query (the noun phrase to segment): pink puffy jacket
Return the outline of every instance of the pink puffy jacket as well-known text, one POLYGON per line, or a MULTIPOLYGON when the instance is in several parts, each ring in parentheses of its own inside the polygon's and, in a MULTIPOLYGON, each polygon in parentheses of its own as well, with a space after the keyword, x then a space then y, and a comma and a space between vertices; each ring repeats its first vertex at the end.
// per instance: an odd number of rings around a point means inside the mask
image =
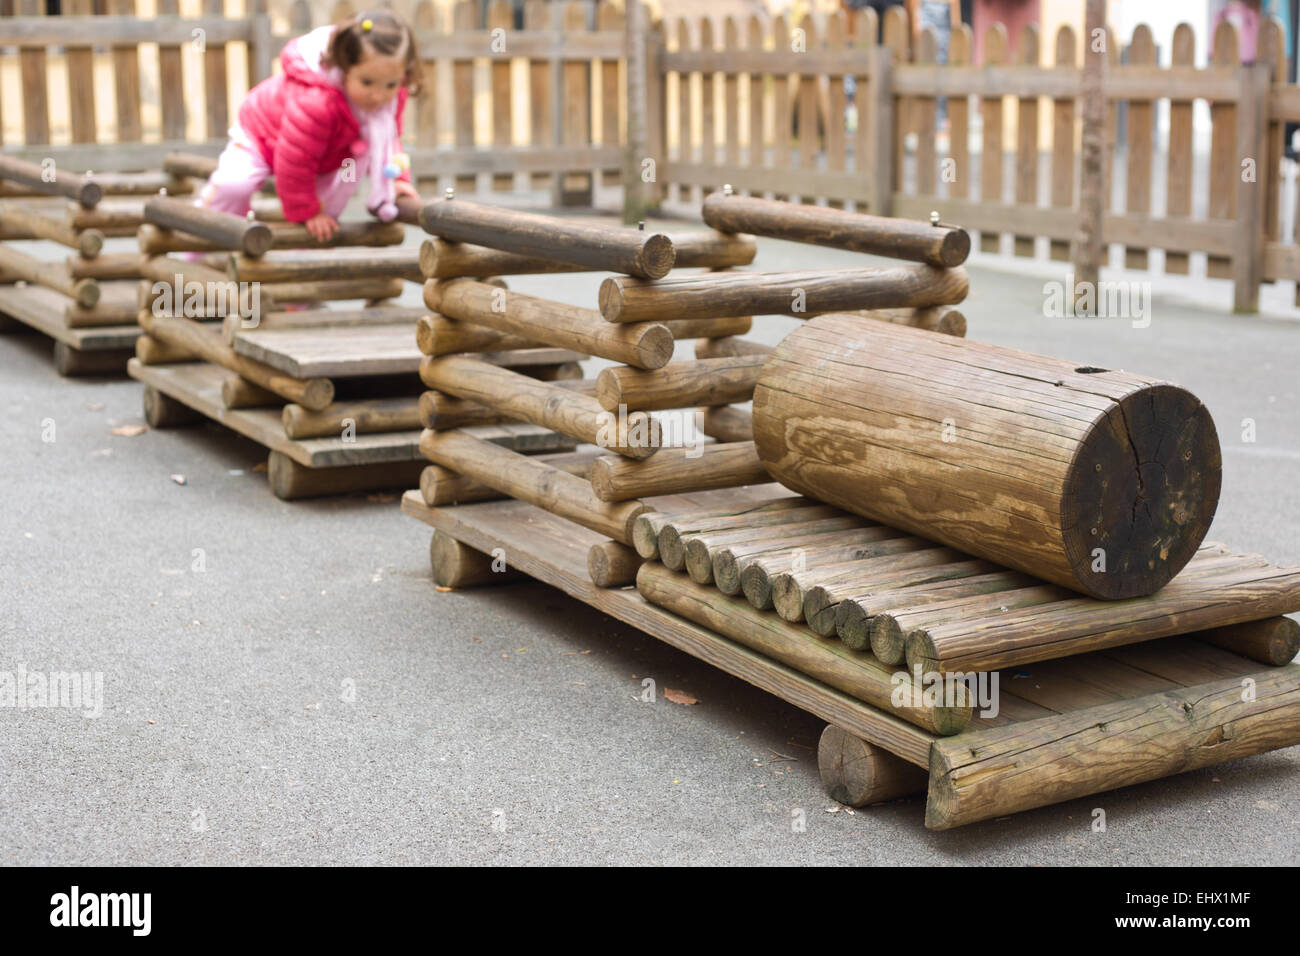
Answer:
MULTIPOLYGON (((248 94, 238 113, 239 124, 253 139, 272 171, 286 220, 302 223, 322 211, 315 187, 316 176, 339 170, 345 158, 359 159, 368 148, 343 90, 332 82, 328 74, 308 64, 298 50, 296 38, 283 48, 280 59, 283 72, 258 83, 248 94)), ((400 137, 408 92, 405 86, 398 88, 396 107, 397 132, 400 137)), ((409 181, 409 173, 404 171, 399 178, 409 181)))

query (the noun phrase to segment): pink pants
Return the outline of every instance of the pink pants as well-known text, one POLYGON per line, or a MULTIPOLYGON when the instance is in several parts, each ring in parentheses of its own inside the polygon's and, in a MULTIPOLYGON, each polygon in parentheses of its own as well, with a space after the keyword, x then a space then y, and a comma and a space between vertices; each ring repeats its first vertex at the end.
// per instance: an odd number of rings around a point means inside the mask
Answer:
MULTIPOLYGON (((217 168, 199 193, 194 204, 244 217, 251 207, 251 197, 273 173, 256 146, 237 123, 230 130, 230 141, 219 156, 217 168)), ((345 180, 343 170, 320 175, 316 180, 316 192, 325 214, 337 220, 359 184, 367 176, 368 156, 361 156, 345 180)))

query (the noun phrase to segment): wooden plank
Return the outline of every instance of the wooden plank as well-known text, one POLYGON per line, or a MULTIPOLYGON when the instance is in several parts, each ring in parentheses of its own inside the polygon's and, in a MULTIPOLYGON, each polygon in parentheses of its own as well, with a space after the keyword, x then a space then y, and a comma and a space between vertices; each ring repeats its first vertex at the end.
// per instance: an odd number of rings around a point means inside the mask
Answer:
MULTIPOLYGON (((421 56, 421 89, 414 102, 414 136, 408 136, 411 143, 426 150, 437 149, 440 140, 438 120, 440 115, 437 99, 437 84, 438 62, 436 58, 426 58, 421 56)), ((413 13, 412 25, 417 37, 427 36, 440 27, 440 19, 433 0, 420 0, 413 13)), ((437 167, 418 165, 412 157, 412 179, 417 182, 420 178, 437 174, 437 167)))
MULTIPOLYGON (((704 661, 885 748, 916 765, 926 767, 932 735, 908 723, 869 706, 701 626, 649 604, 635 589, 600 589, 591 584, 586 571, 587 550, 602 537, 522 502, 512 501, 429 509, 415 491, 403 496, 403 511, 487 554, 499 546, 515 557, 511 565, 618 619, 704 661)), ((730 489, 720 494, 735 495, 730 489)))
MULTIPOLYGON (((815 171, 818 167, 819 141, 818 124, 818 96, 819 76, 813 72, 805 71, 798 75, 796 82, 797 166, 802 169, 815 171)), ((806 53, 815 63, 820 53, 816 28, 810 14, 805 14, 799 24, 806 53)), ((800 198, 804 203, 815 202, 818 196, 801 192, 800 198)), ((715 158, 708 154, 709 162, 715 158)))
MULTIPOLYGON (((1132 99, 1128 101, 1127 144, 1126 211, 1144 216, 1150 215, 1153 151, 1154 103, 1148 99, 1132 99)), ((1129 50, 1129 62, 1135 65, 1152 66, 1156 64, 1155 42, 1149 27, 1141 23, 1135 28, 1129 50)), ((1149 266, 1147 248, 1129 245, 1125 250, 1125 265, 1127 269, 1146 270, 1149 266)))
MULTIPOLYGON (((142 130, 139 64, 139 51, 137 45, 125 44, 114 47, 112 55, 115 79, 116 138, 118 142, 139 141, 143 139, 142 130)), ((112 0, 111 8, 114 14, 126 16, 135 16, 136 0, 112 0)))
MULTIPOLYGON (((538 55, 528 62, 529 76, 530 145, 534 151, 540 147, 559 145, 554 135, 553 114, 553 92, 551 82, 551 65, 546 57, 538 55)), ((525 30, 541 30, 551 25, 552 5, 544 0, 525 0, 525 30)), ((535 189, 544 188, 551 180, 551 173, 533 172, 530 178, 531 187, 535 189)))
MULTIPOLYGON (((228 104, 229 90, 226 59, 226 43, 205 36, 203 46, 204 99, 206 122, 206 135, 211 138, 219 138, 227 133, 229 126, 229 115, 228 104)), ((217 18, 224 16, 224 0, 204 0, 203 6, 205 13, 217 18)))
MULTIPOLYGON (((476 112, 474 72, 474 58, 464 56, 467 50, 481 51, 490 48, 490 44, 480 44, 476 47, 465 46, 452 62, 451 112, 453 117, 454 141, 457 146, 467 150, 475 149, 475 116, 476 112)), ((457 0, 452 9, 452 31, 475 30, 478 26, 478 12, 475 0, 457 0)), ((461 173, 454 178, 454 188, 458 194, 477 192, 477 175, 461 173)))
POLYGON ((232 343, 236 352, 281 370, 296 378, 333 377, 350 377, 364 375, 414 375, 418 373, 421 355, 415 343, 414 323, 402 322, 331 327, 327 333, 318 328, 256 329, 237 331, 232 343))
POLYGON ((1232 263, 1234 313, 1253 313, 1258 311, 1261 270, 1260 251, 1264 238, 1265 202, 1267 191, 1268 167, 1279 165, 1279 157, 1267 155, 1267 118, 1263 112, 1267 107, 1267 95, 1272 67, 1271 63, 1258 61, 1241 68, 1242 93, 1237 108, 1236 142, 1240 157, 1235 181, 1237 226, 1232 263))
MULTIPOLYGON (((93 52, 90 46, 69 45, 65 52, 68 89, 69 126, 72 141, 76 143, 96 142, 94 62, 93 52)), ((64 13, 74 16, 90 17, 94 10, 93 0, 64 0, 64 13)), ((94 25, 82 21, 89 28, 78 38, 83 40, 97 35, 94 25)))
MULTIPOLYGON (((692 74, 683 71, 677 73, 677 165, 691 166, 698 162, 693 147, 692 74)), ((677 183, 679 201, 689 201, 693 199, 692 192, 680 179, 669 172, 670 167, 665 156, 665 162, 661 163, 659 170, 665 181, 677 183)), ((683 17, 676 21, 675 44, 678 50, 688 49, 691 44, 689 25, 683 17)))
MULTIPOLYGON (((177 38, 172 42, 166 42, 164 38, 159 38, 159 93, 162 121, 162 139, 172 141, 183 141, 187 138, 184 76, 182 65, 181 44, 192 40, 187 31, 184 38, 177 38)), ((178 0, 157 0, 157 10, 160 16, 175 16, 178 12, 178 0)), ((215 134, 208 134, 214 139, 225 140, 227 132, 224 128, 215 134)))
MULTIPOLYGON (((747 119, 747 147, 745 165, 746 171, 760 169, 766 165, 766 106, 768 95, 766 75, 760 67, 749 72, 747 79, 749 107, 747 119)), ((757 51, 762 50, 765 44, 766 25, 765 20, 756 15, 751 15, 746 22, 745 49, 757 51)), ((727 179, 737 188, 751 188, 727 179)))
MULTIPOLYGON (((716 125, 715 88, 715 77, 711 68, 700 71, 700 152, 701 162, 711 165, 718 163, 716 125)), ((712 56, 715 51, 715 42, 711 20, 702 17, 699 22, 699 49, 707 56, 712 56)), ((714 186, 706 185, 702 190, 702 196, 708 196, 714 186)))
MULTIPOLYGON (((844 76, 829 75, 828 114, 826 119, 825 140, 826 169, 831 172, 843 172, 847 170, 847 99, 844 76)), ((835 10, 828 18, 824 52, 831 53, 842 52, 847 42, 847 26, 844 10, 835 10)), ((843 200, 836 197, 828 197, 828 205, 834 208, 843 208, 845 204, 843 200)), ((728 102, 735 102, 729 91, 728 102)))
MULTIPOLYGON (((933 196, 936 192, 936 163, 935 144, 936 102, 934 97, 920 96, 913 100, 917 127, 916 176, 916 195, 921 196, 933 196)), ((934 67, 937 61, 937 37, 932 29, 928 28, 920 32, 917 46, 916 65, 934 67)))
MULTIPOLYGON (((24 47, 19 52, 20 75, 22 86, 23 124, 23 141, 28 144, 48 144, 50 140, 50 128, 47 83, 47 62, 45 49, 24 47)), ((16 0, 17 11, 22 17, 40 18, 44 12, 44 3, 39 0, 16 0)), ((12 28, 16 23, 4 24, 12 28)))
MULTIPOLYGON (((965 198, 969 196, 973 171, 970 158, 969 137, 969 97, 964 91, 947 97, 950 128, 949 165, 944 180, 947 185, 947 195, 956 198, 965 198)), ((963 67, 970 62, 973 39, 970 27, 964 23, 954 28, 949 44, 949 66, 944 69, 963 67)))
POLYGON ((72 328, 67 325, 64 316, 71 299, 41 286, 29 284, 22 288, 11 285, 0 285, 0 313, 15 319, 72 348, 82 351, 117 351, 132 348, 141 333, 140 327, 134 323, 103 327, 72 328))
MULTIPOLYGON (((779 66, 770 72, 773 98, 773 127, 770 162, 763 165, 786 175, 777 177, 777 182, 789 182, 788 174, 791 164, 791 147, 793 128, 790 95, 790 77, 796 71, 789 69, 782 70, 779 66)), ((787 17, 783 14, 774 18, 772 30, 776 50, 790 50, 790 29, 787 17)), ((790 190, 779 186, 773 190, 772 199, 790 199, 790 190)), ((806 66, 805 54, 793 54, 800 57, 798 71, 806 66)))
MULTIPOLYGON (((982 118, 981 181, 980 199, 984 203, 1000 203, 1003 199, 1003 107, 1001 95, 984 96, 980 101, 982 118)), ((984 40, 984 57, 986 65, 995 66, 1004 63, 1007 55, 1007 37, 1005 29, 1001 23, 994 23, 987 28, 984 40)), ((1000 236, 997 232, 981 230, 980 240, 981 250, 987 253, 997 253, 1000 247, 1000 236)))
MULTIPOLYGON (((740 145, 742 121, 739 75, 734 72, 725 72, 723 76, 723 102, 725 113, 725 124, 723 136, 723 165, 737 167, 741 162, 740 145)), ((741 40, 739 26, 734 16, 728 15, 723 20, 723 50, 737 50, 741 48, 741 40)))
MULTIPOLYGON (((620 125, 620 105, 626 101, 620 92, 619 71, 620 56, 600 58, 599 67, 602 109, 601 114, 601 143, 607 146, 621 146, 620 125)), ((622 9, 616 6, 609 0, 599 0, 596 16, 596 30, 613 32, 625 30, 625 17, 622 9)), ((622 181, 622 170, 615 168, 606 168, 602 170, 601 183, 606 186, 618 186, 622 181)))
MULTIPOLYGON (((1166 181, 1166 216, 1183 218, 1190 217, 1192 210, 1191 204, 1194 160, 1193 127, 1193 101, 1189 99, 1171 99, 1169 107, 1169 139, 1166 181)), ((1171 56, 1173 68, 1194 66, 1195 38, 1192 28, 1186 24, 1178 24, 1173 35, 1171 56)), ((1186 275, 1189 271, 1189 258, 1186 252, 1166 249, 1165 268, 1166 273, 1186 275)))
MULTIPOLYGON (((1208 217, 1213 219, 1233 220, 1236 214, 1237 184, 1240 175, 1237 144, 1237 106, 1235 102, 1215 100, 1210 105, 1212 127, 1209 175, 1209 194, 1208 217)), ((1239 63, 1237 31, 1230 21, 1223 20, 1215 32, 1213 44, 1213 64, 1222 67, 1238 68, 1239 63)), ((1232 278, 1232 258, 1222 255, 1208 255, 1207 260, 1207 275, 1212 278, 1232 278)))
MULTIPOLYGON (((890 138, 893 148, 891 166, 891 192, 901 192, 906 159, 906 135, 914 130, 913 98, 901 94, 897 86, 891 83, 890 96, 893 106, 893 123, 890 138)), ((901 6, 892 6, 885 10, 882 22, 882 37, 881 52, 887 51, 892 70, 905 66, 911 59, 911 33, 906 9, 901 6)), ((877 214, 883 214, 876 210, 871 210, 877 214)))
MULTIPOLYGON (((576 58, 571 55, 562 61, 562 133, 560 142, 572 145, 589 145, 592 141, 591 118, 591 94, 592 86, 590 57, 576 58)), ((580 172, 563 169, 557 176, 558 192, 556 205, 592 205, 594 181, 587 167, 580 172)), ((566 36, 581 35, 588 31, 586 8, 579 0, 570 0, 564 6, 562 14, 562 28, 566 36)))
MULTIPOLYGON (((1021 96, 1017 102, 1017 131, 1015 196, 1018 203, 1037 206, 1038 180, 1038 123, 1039 109, 1037 96, 1021 96)), ((1030 23, 1024 26, 1017 47, 1017 59, 1022 66, 1038 66, 1040 53, 1039 32, 1036 24, 1030 23)), ((1013 254, 1033 258, 1035 241, 1032 235, 1016 234, 1013 243, 1013 254)))
MULTIPOLYGON (((512 63, 508 60, 494 60, 489 64, 492 126, 492 145, 497 148, 509 148, 512 144, 513 103, 511 76, 512 63)), ((489 31, 501 30, 507 46, 514 26, 513 8, 508 0, 492 0, 488 3, 486 25, 489 31)), ((509 191, 514 189, 514 175, 509 173, 498 173, 491 177, 491 189, 495 191, 509 191)))
POLYGON ((221 398, 221 388, 227 374, 225 370, 209 363, 197 362, 172 365, 144 366, 134 359, 127 366, 130 376, 155 388, 185 405, 274 451, 278 451, 302 465, 310 467, 329 467, 365 463, 418 461, 421 457, 418 450, 419 430, 356 436, 354 441, 345 441, 340 437, 293 441, 285 435, 280 407, 226 409, 221 398))

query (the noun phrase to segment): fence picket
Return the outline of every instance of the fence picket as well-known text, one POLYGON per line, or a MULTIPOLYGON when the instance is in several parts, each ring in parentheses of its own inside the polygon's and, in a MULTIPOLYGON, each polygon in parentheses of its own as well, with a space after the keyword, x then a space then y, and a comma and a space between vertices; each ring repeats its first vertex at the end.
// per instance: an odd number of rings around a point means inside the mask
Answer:
MULTIPOLYGON (((1154 116, 1153 102, 1149 99, 1130 98, 1128 102, 1127 145, 1126 212, 1148 217, 1151 211, 1152 155, 1154 116)), ((1155 42, 1150 29, 1143 23, 1135 28, 1129 51, 1129 65, 1135 67, 1156 66, 1155 42)), ((1125 250, 1125 266, 1130 269, 1145 270, 1149 265, 1147 248, 1129 245, 1125 250)))
MULTIPOLYGON (((982 97, 981 102, 982 130, 980 200, 982 204, 999 203, 1003 202, 1003 99, 1001 95, 982 97)), ((994 23, 986 31, 983 50, 986 67, 995 67, 1006 63, 1007 35, 1002 23, 994 23)), ((997 231, 981 229, 980 239, 982 251, 996 253, 1000 247, 1000 235, 997 231)))
MULTIPOLYGON (((1050 206, 1063 211, 1074 208, 1075 132, 1075 101, 1073 97, 1058 97, 1053 100, 1053 137, 1051 167, 1051 187, 1050 206)), ((1072 68, 1076 66, 1076 38, 1074 30, 1068 25, 1063 25, 1057 32, 1054 64, 1059 68, 1072 68)), ((1049 243, 1049 258, 1058 261, 1068 261, 1070 257, 1070 240, 1052 239, 1049 243)))
MULTIPOLYGON (((1038 202, 1038 123, 1039 109, 1038 96, 1020 96, 1017 102, 1016 203, 1033 206, 1038 202)), ((1040 37, 1037 25, 1031 23, 1023 27, 1017 50, 1017 62, 1023 66, 1038 66, 1040 53, 1040 37)), ((1016 234, 1013 243, 1013 253, 1018 256, 1033 257, 1035 250, 1035 237, 1031 234, 1016 234)))
MULTIPOLYGON (((1172 217, 1190 217, 1192 213, 1191 197, 1194 168, 1193 115, 1193 100, 1171 98, 1169 110, 1169 139, 1166 184, 1166 215, 1172 217)), ((1185 22, 1176 27, 1172 38, 1171 64, 1174 68, 1194 66, 1195 38, 1192 28, 1185 22)), ((1165 272, 1186 275, 1189 271, 1189 257, 1186 252, 1170 250, 1165 254, 1165 272)))
MULTIPOLYGON (((1231 220, 1235 213, 1237 168, 1236 149, 1236 103, 1220 101, 1211 103, 1210 107, 1212 128, 1211 139, 1208 218, 1215 220, 1231 220)), ((1219 24, 1214 36, 1212 64, 1222 67, 1235 67, 1239 66, 1238 39, 1236 28, 1226 20, 1219 24)), ((1207 275, 1212 278, 1231 278, 1231 258, 1220 255, 1209 255, 1207 259, 1207 275)))

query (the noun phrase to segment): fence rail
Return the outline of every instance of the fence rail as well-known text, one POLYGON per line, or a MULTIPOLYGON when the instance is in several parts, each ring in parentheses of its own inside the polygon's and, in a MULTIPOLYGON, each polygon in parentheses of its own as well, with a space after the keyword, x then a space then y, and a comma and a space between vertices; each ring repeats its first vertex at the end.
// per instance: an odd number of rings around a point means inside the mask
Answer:
MULTIPOLYGON (((791 24, 784 17, 656 22, 645 36, 648 148, 652 199, 693 203, 728 182, 738 191, 923 219, 932 211, 979 232, 981 248, 1065 260, 1078 226, 1078 148, 1083 49, 1074 28, 1043 39, 1032 25, 1013 39, 997 24, 983 37, 983 63, 974 63, 970 28, 955 28, 943 56, 932 31, 914 34, 901 7, 878 18, 870 9, 791 24)), ((1193 255, 1204 255, 1208 276, 1233 280, 1237 309, 1255 309, 1261 283, 1300 280, 1294 164, 1282 162, 1285 124, 1300 121, 1300 88, 1284 81, 1283 35, 1277 22, 1262 25, 1255 64, 1241 64, 1235 28, 1220 25, 1209 64, 1195 66, 1196 36, 1186 24, 1160 42, 1140 25, 1123 48, 1107 35, 1103 87, 1108 102, 1106 243, 1120 245, 1129 268, 1187 274, 1193 255), (1196 115, 1209 115, 1207 149, 1198 150, 1196 115)), ((555 204, 590 203, 596 185, 619 185, 626 147, 625 36, 622 10, 611 3, 527 1, 518 30, 510 0, 464 0, 444 9, 427 0, 398 2, 415 27, 425 87, 407 109, 405 140, 417 177, 461 192, 548 188, 555 204)), ((109 0, 106 15, 92 16, 92 0, 64 0, 65 17, 43 17, 38 0, 16 0, 14 17, 0 17, 8 83, 22 83, 22 116, 0 116, 0 145, 7 152, 101 170, 154 167, 167 149, 216 152, 248 86, 271 73, 283 44, 314 25, 307 3, 248 0, 246 17, 226 15, 222 0, 204 0, 200 17, 179 17, 177 0, 157 0, 158 18, 138 20, 135 0, 109 0)), ((340 0, 330 22, 352 11, 340 0)))

